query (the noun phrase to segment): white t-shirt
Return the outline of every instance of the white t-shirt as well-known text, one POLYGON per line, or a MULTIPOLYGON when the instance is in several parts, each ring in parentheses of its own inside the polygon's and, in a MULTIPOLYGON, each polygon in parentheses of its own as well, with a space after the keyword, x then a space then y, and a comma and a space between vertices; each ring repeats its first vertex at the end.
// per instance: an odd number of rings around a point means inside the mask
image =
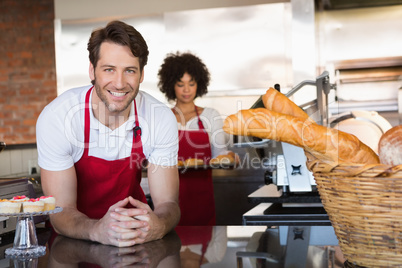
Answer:
MULTIPOLYGON (((201 121, 202 121, 203 125, 209 136, 211 147, 212 158, 216 157, 219 155, 224 155, 229 152, 227 148, 229 141, 229 135, 222 130, 223 124, 223 118, 218 111, 212 108, 205 107, 203 111, 199 116, 201 121)), ((181 123, 178 123, 178 128, 181 130, 199 130, 198 122, 198 118, 194 117, 186 123, 184 127, 181 123)))
MULTIPOLYGON (((36 129, 39 166, 47 170, 56 171, 64 170, 73 166, 82 156, 84 149, 84 111, 85 95, 92 85, 66 91, 45 107, 38 119, 36 129)), ((143 147, 143 152, 148 161, 157 165, 172 166, 177 164, 178 142, 178 130, 175 116, 168 107, 145 92, 140 91, 136 97, 137 112, 141 131, 141 139, 143 147)), ((95 118, 90 108, 90 136, 89 155, 108 160, 116 160, 130 156, 133 138, 133 130, 135 123, 134 102, 132 103, 129 119, 116 129, 112 130, 102 124, 95 118)))

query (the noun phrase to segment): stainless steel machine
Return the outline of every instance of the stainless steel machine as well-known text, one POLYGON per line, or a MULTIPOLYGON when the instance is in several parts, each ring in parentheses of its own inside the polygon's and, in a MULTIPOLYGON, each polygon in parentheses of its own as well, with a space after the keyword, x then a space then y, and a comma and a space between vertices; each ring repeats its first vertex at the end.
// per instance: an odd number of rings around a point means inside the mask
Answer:
MULTIPOLYGON (((331 225, 328 217, 321 203, 312 174, 307 168, 306 163, 306 157, 302 148, 286 143, 278 142, 271 140, 263 140, 250 137, 237 136, 235 139, 235 146, 239 147, 255 149, 262 162, 263 168, 266 169, 265 174, 265 185, 249 195, 248 198, 250 202, 257 204, 255 208, 243 215, 243 225, 291 225, 308 224, 331 225)), ((315 81, 306 80, 299 84, 285 95, 289 97, 307 85, 316 87, 316 92, 317 98, 310 102, 300 106, 303 109, 318 123, 327 126, 329 121, 328 118, 328 95, 331 89, 335 89, 335 84, 330 84, 328 71, 324 71, 315 81)), ((263 107, 262 96, 251 108, 263 107)), ((275 89, 279 89, 278 84, 275 89)))
MULTIPOLYGON (((251 255, 247 252, 237 252, 238 267, 242 267, 242 258, 264 259, 272 267, 305 267, 311 257, 311 246, 328 245, 338 246, 338 242, 328 217, 322 205, 313 176, 306 166, 306 157, 302 148, 285 143, 268 140, 261 140, 251 137, 238 137, 234 138, 236 146, 255 149, 261 159, 265 173, 265 185, 248 196, 249 202, 256 203, 255 207, 243 215, 243 225, 266 225, 268 230, 264 233, 275 233, 280 242, 278 246, 286 248, 286 256, 297 256, 297 262, 294 262, 294 258, 285 257, 267 252, 251 255)), ((317 99, 301 106, 317 123, 327 126, 329 122, 328 115, 328 95, 331 89, 335 89, 335 85, 329 83, 329 74, 325 71, 313 81, 304 81, 291 90, 287 95, 289 97, 306 85, 312 85, 316 87, 317 99)), ((261 97, 251 108, 263 107, 261 97)))
POLYGON ((280 226, 275 228, 267 228, 265 231, 255 232, 248 243, 245 251, 236 251, 237 268, 250 267, 288 268, 294 268, 298 267, 303 268, 307 267, 312 268, 344 267, 338 264, 344 261, 336 252, 340 252, 337 239, 332 226, 311 226, 306 227, 292 226, 280 226))

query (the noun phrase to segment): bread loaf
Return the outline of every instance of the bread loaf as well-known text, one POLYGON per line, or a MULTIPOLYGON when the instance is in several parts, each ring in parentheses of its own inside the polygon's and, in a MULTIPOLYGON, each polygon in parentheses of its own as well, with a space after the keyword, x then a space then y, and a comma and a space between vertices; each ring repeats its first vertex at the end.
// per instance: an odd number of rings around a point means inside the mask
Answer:
POLYGON ((200 166, 204 165, 204 161, 201 159, 193 158, 189 158, 184 161, 184 165, 187 166, 200 166))
POLYGON ((402 165, 402 125, 394 127, 390 129, 381 136, 379 143, 378 149, 380 162, 387 165, 402 165))
POLYGON ((273 88, 269 88, 266 92, 262 97, 263 104, 266 109, 280 113, 286 114, 301 118, 305 120, 311 120, 311 122, 314 122, 304 111, 286 96, 277 90, 273 88))
POLYGON ((231 115, 225 119, 223 129, 226 133, 237 135, 258 137, 264 139, 270 139, 295 145, 303 148, 321 160, 325 160, 337 163, 355 163, 374 164, 379 163, 378 157, 369 147, 364 144, 355 136, 344 132, 322 126, 300 117, 279 113, 263 108, 242 110, 235 114, 231 115))
POLYGON ((235 164, 235 154, 233 153, 228 153, 230 154, 221 155, 217 156, 217 157, 210 160, 209 164, 214 166, 215 165, 231 165, 235 164))

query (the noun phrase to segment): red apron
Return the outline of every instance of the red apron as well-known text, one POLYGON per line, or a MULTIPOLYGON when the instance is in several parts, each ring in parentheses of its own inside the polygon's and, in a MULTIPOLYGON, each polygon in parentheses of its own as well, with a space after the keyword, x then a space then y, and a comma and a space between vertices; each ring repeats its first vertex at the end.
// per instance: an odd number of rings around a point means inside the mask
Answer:
POLYGON ((131 156, 122 159, 110 161, 92 156, 88 156, 88 149, 90 141, 90 107, 89 102, 93 86, 86 94, 85 103, 85 111, 84 130, 85 135, 84 142, 85 146, 83 155, 79 161, 75 163, 75 167, 77 175, 77 209, 91 218, 100 219, 105 215, 110 206, 129 196, 146 203, 146 197, 140 185, 141 177, 142 164, 145 158, 143 151, 141 139, 141 130, 139 126, 135 99, 134 101, 135 119, 135 126, 133 136, 133 142, 131 156))
MULTIPOLYGON (((178 225, 215 225, 215 207, 212 176, 212 169, 205 169, 201 167, 197 169, 187 169, 179 170, 180 187, 179 188, 179 204, 181 211, 181 218, 178 225)), ((211 150, 208 133, 206 132, 202 123, 196 110, 198 120, 199 130, 191 130, 185 131, 179 130, 179 144, 178 159, 182 161, 191 158, 203 159, 204 163, 208 163, 211 158, 211 150)))

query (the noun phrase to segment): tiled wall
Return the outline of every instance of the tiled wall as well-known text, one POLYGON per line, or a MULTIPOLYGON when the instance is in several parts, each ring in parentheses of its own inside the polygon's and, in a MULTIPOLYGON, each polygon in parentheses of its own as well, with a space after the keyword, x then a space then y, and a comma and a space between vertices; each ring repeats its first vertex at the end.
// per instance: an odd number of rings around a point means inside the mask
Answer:
POLYGON ((30 175, 32 171, 33 166, 38 174, 40 171, 37 162, 38 157, 36 148, 24 148, 22 149, 6 149, 0 153, 0 178, 6 178, 15 177, 26 176, 30 175))

